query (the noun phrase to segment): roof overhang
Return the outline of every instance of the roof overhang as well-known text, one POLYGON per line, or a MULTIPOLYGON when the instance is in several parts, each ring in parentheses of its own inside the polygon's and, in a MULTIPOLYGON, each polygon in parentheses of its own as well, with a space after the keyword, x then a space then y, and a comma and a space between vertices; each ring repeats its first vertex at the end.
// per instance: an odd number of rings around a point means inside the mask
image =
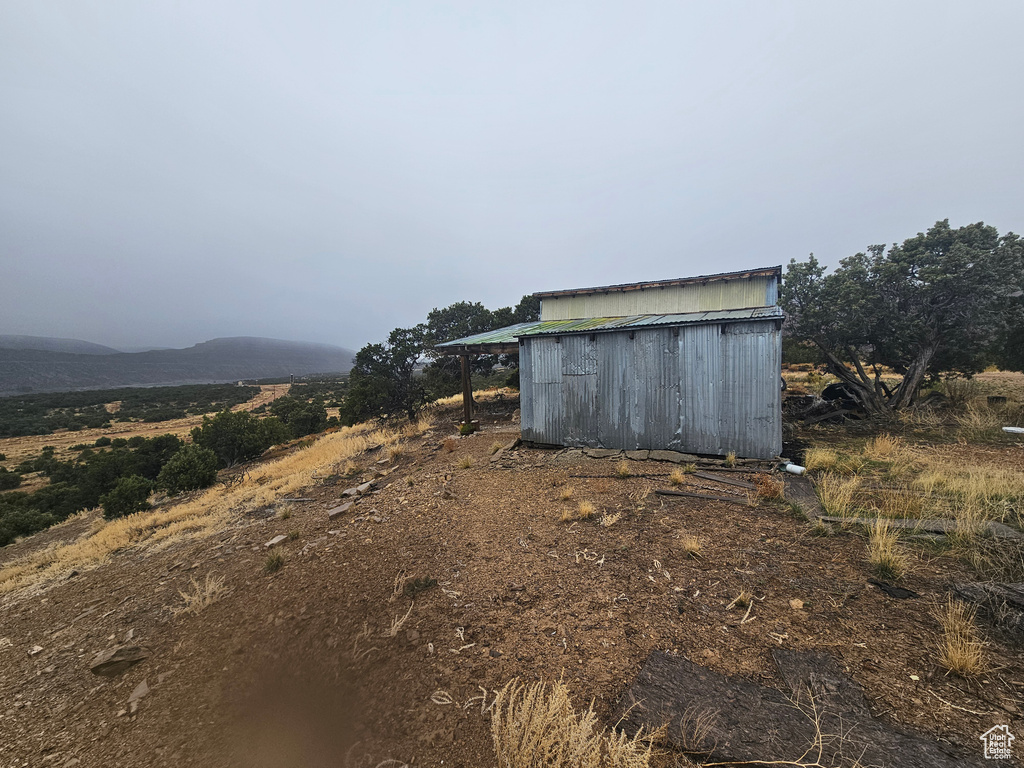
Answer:
POLYGON ((445 355, 494 354, 517 353, 520 341, 525 338, 574 334, 625 331, 656 327, 667 327, 697 324, 729 323, 764 320, 781 322, 784 316, 781 308, 774 305, 749 308, 662 315, 648 315, 544 321, 525 323, 470 336, 437 345, 434 350, 445 355))

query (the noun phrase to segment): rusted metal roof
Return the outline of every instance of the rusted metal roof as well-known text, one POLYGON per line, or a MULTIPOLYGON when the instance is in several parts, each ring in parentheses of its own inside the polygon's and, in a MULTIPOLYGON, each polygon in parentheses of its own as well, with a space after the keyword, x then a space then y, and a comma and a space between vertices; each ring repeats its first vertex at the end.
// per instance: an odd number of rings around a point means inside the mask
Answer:
POLYGON ((540 299, 622 291, 643 290, 710 282, 717 281, 748 279, 754 277, 776 277, 781 279, 782 269, 781 265, 750 270, 649 282, 622 284, 587 288, 542 292, 533 294, 540 299))
POLYGON ((513 351, 521 337, 582 333, 606 332, 640 327, 684 325, 699 323, 727 323, 753 320, 782 319, 783 313, 779 306, 759 307, 678 314, 593 318, 570 320, 541 321, 519 324, 454 340, 437 345, 439 350, 452 354, 482 353, 493 354, 513 351))

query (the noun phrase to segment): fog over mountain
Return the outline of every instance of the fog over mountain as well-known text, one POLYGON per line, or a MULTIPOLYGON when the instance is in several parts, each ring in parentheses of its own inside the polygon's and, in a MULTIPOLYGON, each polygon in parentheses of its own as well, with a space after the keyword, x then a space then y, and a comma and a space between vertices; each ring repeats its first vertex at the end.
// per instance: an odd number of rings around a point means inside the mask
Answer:
POLYGON ((352 366, 354 351, 330 345, 247 337, 214 339, 185 349, 171 349, 132 353, 92 351, 97 346, 75 340, 42 338, 34 342, 25 342, 23 337, 0 336, 0 395, 19 393, 119 387, 208 383, 320 373, 347 372, 352 366), (58 351, 61 347, 71 349, 79 345, 88 352, 58 351), (40 348, 30 348, 27 343, 37 344, 40 348))

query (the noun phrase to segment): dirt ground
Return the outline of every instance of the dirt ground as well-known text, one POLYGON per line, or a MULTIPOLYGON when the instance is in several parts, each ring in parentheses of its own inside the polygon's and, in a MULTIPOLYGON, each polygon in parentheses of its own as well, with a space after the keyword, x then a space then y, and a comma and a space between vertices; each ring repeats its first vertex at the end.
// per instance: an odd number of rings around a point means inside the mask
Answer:
MULTIPOLYGON (((339 518, 327 519, 348 484, 312 485, 295 500, 242 516, 214 537, 177 541, 163 550, 131 549, 117 552, 103 565, 39 589, 12 593, 0 599, 0 766, 377 766, 383 761, 456 768, 495 765, 485 708, 508 679, 565 681, 580 706, 592 700, 605 725, 612 725, 613 702, 631 683, 651 650, 668 650, 717 671, 780 688, 770 652, 777 647, 826 651, 864 688, 876 716, 979 756, 979 735, 998 723, 1022 733, 1024 658, 1020 648, 989 624, 983 627, 995 668, 979 680, 946 675, 935 660, 940 628, 933 614, 953 581, 966 577, 954 559, 921 555, 905 585, 922 597, 896 601, 869 584, 863 537, 848 532, 820 538, 784 505, 747 506, 742 490, 734 503, 658 496, 675 464, 632 461, 633 477, 616 477, 616 461, 589 458, 578 451, 517 448, 490 462, 491 447, 519 436, 514 422, 487 423, 478 434, 453 440, 454 409, 392 460, 379 448, 360 460, 377 487, 339 518), (88 670, 94 654, 128 639, 148 649, 149 657, 116 678, 97 677, 88 670), (187 593, 209 578, 222 579, 227 594, 197 613, 179 613, 187 593), (562 523, 562 512, 587 500, 597 508, 592 519, 562 523), (726 606, 744 589, 754 595, 751 612, 726 606), (700 556, 687 557, 680 544, 687 534, 701 539, 700 556), (128 699, 144 680, 149 690, 131 714, 128 699), (279 571, 266 573, 268 551, 284 555, 279 571), (291 537, 271 550, 264 545, 278 534, 291 537)), ((26 548, 80 535, 90 521, 78 518, 7 550, 0 549, 0 565, 26 548)), ((1019 448, 994 449, 1023 471, 1019 448)), ((659 765, 680 765, 676 755, 659 755, 659 765)), ((730 495, 730 487, 707 483, 717 495, 730 495)))

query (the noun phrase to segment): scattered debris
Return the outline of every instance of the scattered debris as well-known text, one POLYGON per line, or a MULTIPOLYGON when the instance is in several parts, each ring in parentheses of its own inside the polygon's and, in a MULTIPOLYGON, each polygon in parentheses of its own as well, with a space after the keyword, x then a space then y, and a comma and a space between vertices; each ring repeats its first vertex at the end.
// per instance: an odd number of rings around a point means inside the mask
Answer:
POLYGON ((915 599, 921 596, 917 593, 908 589, 888 584, 873 578, 869 578, 867 582, 877 587, 888 596, 897 599, 915 599))
POLYGON ((656 495, 687 497, 728 502, 745 506, 749 506, 748 502, 745 498, 737 497, 728 497, 665 489, 659 489, 655 491, 656 495))

